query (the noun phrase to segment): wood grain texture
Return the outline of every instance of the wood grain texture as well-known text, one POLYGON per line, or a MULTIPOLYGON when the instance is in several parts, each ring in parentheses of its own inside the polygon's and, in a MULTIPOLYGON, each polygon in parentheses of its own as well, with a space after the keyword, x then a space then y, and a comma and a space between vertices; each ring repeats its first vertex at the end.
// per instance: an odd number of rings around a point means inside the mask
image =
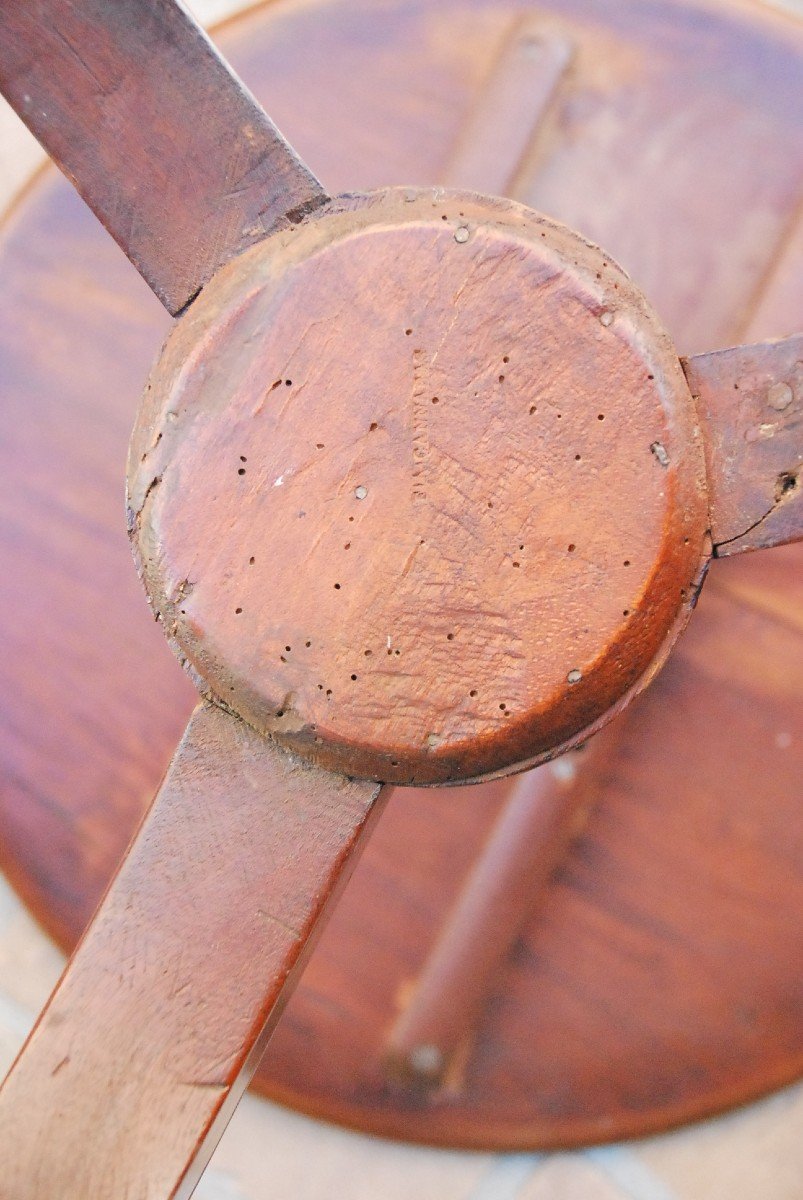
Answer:
POLYGON ((593 790, 580 786, 577 772, 594 777, 601 770, 600 751, 612 743, 610 738, 593 740, 590 746, 523 775, 510 790, 506 801, 439 932, 407 1003, 403 1006, 388 1037, 387 1054, 389 1073, 409 1083, 432 1087, 444 1082, 450 1091, 460 1087, 491 995, 523 932, 547 898, 549 885, 587 822, 593 808, 593 790))
POLYGON ((268 239, 220 272, 177 326, 149 380, 131 444, 128 478, 131 536, 151 604, 170 641, 201 687, 259 728, 328 769, 399 783, 465 782, 542 762, 590 736, 653 678, 689 619, 708 564, 704 460, 694 408, 674 347, 637 289, 609 257, 574 233, 510 201, 409 187, 335 201, 298 229, 268 239))
POLYGON ((803 333, 786 339, 713 352, 686 360, 683 365, 704 427, 711 511, 711 530, 716 554, 721 557, 803 539, 803 333))
POLYGON ((516 195, 519 178, 528 165, 536 143, 556 105, 557 93, 571 66, 574 49, 570 39, 545 31, 543 19, 524 15, 513 27, 468 119, 464 124, 443 176, 443 182, 452 188, 478 191, 486 194, 511 197, 516 195))
MULTIPOLYGON (((260 1090, 303 1109, 385 1134, 484 1147, 562 1145, 649 1131, 763 1094, 802 1070, 795 930, 803 737, 800 546, 715 562, 701 605, 671 665, 622 721, 629 732, 617 769, 594 781, 594 817, 495 984, 461 1091, 426 1098, 389 1089, 384 1063, 387 1034, 512 785, 509 781, 466 790, 396 792, 268 1047, 257 1081, 260 1090)), ((53 170, 39 179, 3 226, 0 242, 0 587, 1 591, 0 860, 29 905, 62 946, 72 947, 85 926, 166 763, 195 695, 150 616, 133 571, 121 519, 120 479, 130 425, 148 365, 169 324, 158 303, 64 181, 53 170)), ((577 48, 570 73, 518 196, 591 234, 614 253, 651 296, 683 354, 795 332, 803 296, 800 251, 790 239, 802 171, 801 25, 756 7, 551 0, 528 9, 577 48)), ((519 17, 497 1, 414 5, 340 0, 328 5, 271 4, 234 21, 219 39, 243 78, 332 190, 443 181, 450 156, 519 17)))
POLYGON ((169 310, 174 313, 185 306, 223 262, 276 227, 298 219, 325 199, 324 191, 287 144, 261 108, 226 65, 186 10, 173 0, 76 0, 2 0, 0 7, 0 90, 77 188, 169 310))
POLYGON ((220 710, 204 704, 197 709, 156 798, 100 908, 0 1092, 0 1152, 3 1200, 85 1200, 89 1197, 171 1200, 189 1197, 250 1078, 312 945, 311 938, 368 830, 379 787, 324 775, 299 763, 220 710))
POLYGON ((593 814, 490 988, 470 1052, 439 1088, 393 1085, 386 1068, 387 1032, 410 1000, 508 791, 465 793, 395 794, 370 850, 326 933, 264 1061, 273 1097, 374 1133, 470 1147, 555 1147, 640 1135, 731 1107, 803 1073, 803 973, 798 914, 803 903, 803 836, 798 779, 803 766, 803 699, 798 681, 803 667, 803 547, 795 545, 715 563, 693 621, 661 675, 621 719, 596 737, 619 739, 604 770, 579 783, 593 814), (355 965, 358 998, 350 1002, 338 984, 346 963, 355 965), (318 1053, 306 1056, 311 1021, 316 1025, 318 1053))

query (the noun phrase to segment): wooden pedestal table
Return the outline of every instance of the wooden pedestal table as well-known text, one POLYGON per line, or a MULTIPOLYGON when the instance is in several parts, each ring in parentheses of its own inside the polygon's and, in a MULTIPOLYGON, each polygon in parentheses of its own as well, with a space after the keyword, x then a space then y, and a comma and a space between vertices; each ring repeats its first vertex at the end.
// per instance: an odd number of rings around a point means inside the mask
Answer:
MULTIPOLYGON (((120 14, 53 6, 53 29, 6 9, 4 88, 172 309, 194 300, 171 337, 146 392, 132 443, 129 476, 130 523, 145 583, 159 621, 215 710, 214 721, 233 724, 230 782, 249 791, 257 761, 300 780, 298 753, 325 768, 401 783, 462 782, 538 763, 587 740, 653 676, 694 608, 710 553, 767 546, 800 536, 799 443, 794 439, 801 338, 693 359, 683 371, 668 338, 634 286, 612 260, 569 230, 514 204, 456 192, 406 189, 329 201, 177 10, 164 4, 141 34, 120 14), (196 257, 166 253, 138 176, 164 179, 165 128, 154 65, 163 51, 223 93, 218 112, 233 112, 230 139, 213 126, 216 147, 246 145, 232 155, 248 184, 233 187, 230 172, 211 171, 190 185, 207 189, 205 215, 215 236, 191 242, 196 257), (133 98, 146 114, 123 155, 110 139, 88 154, 79 129, 115 127, 109 95, 133 98), (240 208, 252 177, 267 165, 264 193, 288 196, 288 207, 240 208), (62 112, 57 90, 76 70, 94 81, 62 112), (736 415, 725 400, 735 388, 745 395, 736 415), (766 435, 765 406, 781 414, 766 435), (47 52, 28 54, 41 30, 47 52)), ((116 1132, 130 1085, 142 1114, 162 1092, 160 1045, 172 1047, 178 1008, 166 1009, 163 1040, 144 1020, 157 1067, 137 1055, 125 1064, 128 1084, 108 1087, 92 1172, 148 1194, 187 1194, 228 1095, 236 1095, 276 997, 377 791, 364 784, 361 807, 305 863, 291 895, 311 897, 279 945, 258 997, 240 988, 239 1046, 221 1047, 209 1102, 159 1101, 187 1134, 170 1145, 145 1137, 141 1154, 121 1157, 116 1132)), ((181 756, 69 971, 2 1092, 16 1128, 34 1133, 24 1107, 48 1112, 68 1132, 96 1123, 98 1059, 62 1052, 82 1016, 72 997, 88 994, 87 972, 101 969, 123 989, 139 924, 140 868, 159 833, 173 780, 182 799, 204 802, 183 780, 181 756), (87 1098, 66 1112, 56 1092, 87 1098)), ((11 1175, 20 1196, 51 1194, 56 1177, 86 1188, 82 1171, 35 1154, 33 1137, 18 1136, 11 1175)), ((168 147, 200 165, 211 148, 177 104, 168 147)), ((171 851, 167 884, 190 868, 194 849, 189 821, 185 843, 171 851)), ((182 1026, 196 1057, 206 1032, 203 1007, 182 1026)), ((322 785, 327 813, 349 790, 340 775, 322 785)), ((230 894, 245 918, 253 901, 253 876, 230 894)), ((280 920, 286 898, 279 871, 267 915, 280 920)), ((219 768, 213 756, 200 772, 212 805, 219 768)), ((119 1012, 97 1049, 111 1065, 119 1012)), ((159 897, 165 857, 157 845, 153 889, 159 897)), ((136 978, 144 996, 159 991, 147 969, 136 978)), ((296 850, 298 814, 281 805, 296 850)), ((198 903, 195 939, 203 937, 204 906, 198 903)), ((284 844, 282 830, 269 841, 272 855, 284 844)), ((242 810, 220 806, 223 824, 242 810)))

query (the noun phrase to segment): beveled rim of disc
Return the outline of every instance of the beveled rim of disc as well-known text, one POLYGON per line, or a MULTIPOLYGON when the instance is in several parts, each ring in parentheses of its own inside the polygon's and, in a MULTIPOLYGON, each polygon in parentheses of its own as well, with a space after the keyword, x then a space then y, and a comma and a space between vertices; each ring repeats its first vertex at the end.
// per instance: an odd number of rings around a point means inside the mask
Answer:
POLYGON ((610 258, 579 235, 515 203, 461 193, 406 188, 338 199, 295 230, 276 234, 225 267, 178 323, 151 378, 131 443, 129 501, 135 551, 150 600, 171 642, 203 692, 314 762, 349 774, 411 784, 466 782, 536 765, 589 737, 651 679, 689 618, 709 557, 704 463, 694 408, 674 347, 637 288, 610 258))

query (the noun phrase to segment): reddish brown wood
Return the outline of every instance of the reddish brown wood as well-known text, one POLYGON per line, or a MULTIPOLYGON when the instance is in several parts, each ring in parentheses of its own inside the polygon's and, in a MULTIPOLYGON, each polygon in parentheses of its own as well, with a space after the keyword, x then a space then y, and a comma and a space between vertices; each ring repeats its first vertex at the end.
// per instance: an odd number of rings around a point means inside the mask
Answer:
POLYGON ((685 361, 684 367, 704 426, 711 510, 711 532, 718 557, 803 539, 803 334, 782 340, 709 353, 685 361))
POLYGON ((0 4, 0 90, 75 185, 168 309, 175 314, 187 304, 223 262, 276 227, 295 222, 325 199, 324 191, 222 59, 187 11, 173 0, 3 0, 0 4))
MULTIPOLYGON (((675 662, 634 710, 621 784, 608 775, 593 822, 555 887, 540 925, 530 930, 497 984, 462 1093, 420 1103, 388 1090, 381 1062, 387 1028, 494 817, 507 783, 453 794, 398 793, 269 1047, 260 1085, 298 1106, 388 1133, 484 1146, 558 1144, 653 1129, 759 1094, 800 1071, 799 1014, 791 977, 799 974, 788 916, 796 906, 801 716, 793 681, 803 673, 795 622, 799 549, 722 562, 679 653, 696 646, 694 673, 675 662), (710 604, 719 582, 738 570, 740 603, 710 604), (660 989, 661 1007, 639 1002, 660 989)), ((78 937, 165 762, 193 694, 138 594, 119 520, 119 469, 141 381, 166 327, 163 312, 63 183, 37 184, 3 232, 0 319, 2 590, 0 855, 22 893, 64 945, 78 937)), ((799 26, 762 10, 585 2, 537 6, 579 49, 569 88, 558 102, 554 132, 522 185, 521 197, 595 234, 648 289, 685 353, 737 340, 748 317, 752 340, 794 332, 777 278, 792 297, 803 274, 787 237, 803 167, 799 26), (729 187, 700 189, 700 179, 727 178, 729 187)), ((239 71, 333 189, 413 180, 437 182, 512 25, 507 9, 497 4, 367 6, 343 1, 328 6, 275 4, 232 25, 227 38, 239 71)))
POLYGON ((587 822, 593 807, 593 790, 579 786, 578 771, 586 775, 600 765, 600 743, 608 745, 612 739, 595 738, 592 751, 573 752, 522 776, 510 789, 503 808, 446 919, 409 999, 389 1035, 387 1056, 390 1073, 430 1087, 446 1079, 450 1090, 459 1089, 487 1003, 520 937, 545 898, 549 883, 587 822))
POLYGON ((385 1066, 387 1027, 407 1002, 499 806, 490 795, 463 795, 412 798, 400 788, 326 933, 265 1060, 273 1096, 375 1133, 478 1147, 554 1146, 643 1134, 744 1101, 803 1073, 803 968, 797 914, 803 901, 803 834, 797 778, 803 767, 803 702, 798 681, 803 667, 803 547, 792 546, 715 564, 694 619, 660 678, 608 732, 621 738, 604 772, 586 783, 595 806, 589 823, 492 986, 469 1053, 443 1088, 391 1088, 385 1066), (359 1000, 350 1004, 337 984, 347 964, 354 964, 359 1000), (320 1050, 304 1057, 312 1021, 320 1050), (384 897, 382 915, 370 908, 384 897))
POLYGON ((149 1196, 179 1200, 189 1197, 253 1072, 313 944, 312 939, 369 830, 380 787, 317 773, 274 747, 234 717, 205 704, 196 710, 156 799, 83 940, 0 1091, 0 1149, 3 1200, 85 1200, 90 1196, 149 1196))
POLYGON ((543 19, 525 16, 516 21, 460 135, 444 174, 444 182, 453 188, 474 190, 498 196, 515 196, 518 180, 527 167, 539 136, 543 137, 546 124, 555 109, 558 90, 565 80, 572 61, 574 44, 565 36, 545 31, 543 19))
POLYGON ((301 228, 253 247, 212 281, 170 338, 151 378, 133 437, 129 465, 129 501, 135 548, 151 603, 174 647, 205 689, 259 728, 328 768, 401 783, 460 782, 540 762, 590 736, 654 676, 689 617, 706 569, 708 550, 704 465, 693 406, 674 348, 639 293, 608 257, 573 233, 511 202, 451 192, 403 189, 333 203, 301 228))
POLYGON ((799 269, 803 257, 803 201, 789 222, 788 235, 782 239, 747 310, 747 319, 735 333, 733 341, 752 342, 764 339, 790 336, 799 333, 803 315, 803 272, 799 269))

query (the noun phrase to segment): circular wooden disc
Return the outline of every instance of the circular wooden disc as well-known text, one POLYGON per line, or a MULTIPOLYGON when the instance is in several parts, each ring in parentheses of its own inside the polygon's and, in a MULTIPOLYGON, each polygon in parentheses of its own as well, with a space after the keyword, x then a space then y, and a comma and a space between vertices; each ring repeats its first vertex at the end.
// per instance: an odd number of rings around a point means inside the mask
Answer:
POLYGON ((633 284, 607 256, 574 233, 509 201, 410 187, 336 201, 301 226, 269 238, 220 272, 177 324, 149 381, 130 449, 129 500, 135 547, 151 603, 180 659, 211 693, 255 726, 331 770, 398 783, 464 782, 535 764, 589 736, 653 675, 689 619, 704 571, 708 516, 700 428, 676 350, 633 284))
MULTIPOLYGON (((803 1065, 799 948, 794 925, 802 903, 799 784, 803 768, 803 556, 795 548, 714 564, 696 615, 661 677, 616 725, 617 753, 591 787, 597 804, 589 826, 497 981, 460 1085, 430 1097, 391 1088, 382 1067, 385 1037, 510 786, 501 782, 455 792, 398 790, 270 1045, 256 1086, 303 1109, 386 1134, 474 1146, 566 1145, 651 1131, 749 1099, 798 1076, 803 1065)), ((124 532, 121 491, 126 442, 145 375, 169 323, 158 304, 65 182, 52 169, 36 181, 6 220, 0 243, 0 637, 0 852, 3 868, 46 928, 67 948, 75 944, 159 778, 196 695, 152 619, 134 573, 124 532)), ((575 65, 558 92, 559 113, 520 171, 515 194, 604 244, 644 287, 683 352, 791 332, 800 315, 801 250, 788 244, 803 168, 803 47, 798 26, 753 9, 555 0, 535 9, 548 34, 569 40, 575 65)), ((497 3, 339 3, 269 6, 231 24, 219 42, 331 190, 443 179, 461 131, 519 14, 497 3)))

